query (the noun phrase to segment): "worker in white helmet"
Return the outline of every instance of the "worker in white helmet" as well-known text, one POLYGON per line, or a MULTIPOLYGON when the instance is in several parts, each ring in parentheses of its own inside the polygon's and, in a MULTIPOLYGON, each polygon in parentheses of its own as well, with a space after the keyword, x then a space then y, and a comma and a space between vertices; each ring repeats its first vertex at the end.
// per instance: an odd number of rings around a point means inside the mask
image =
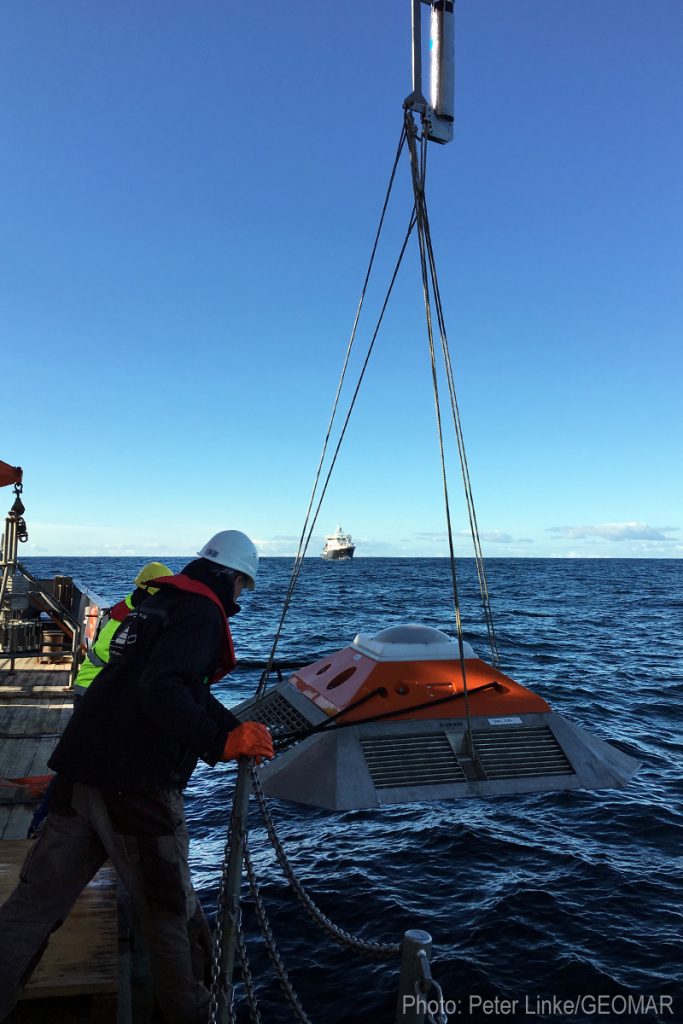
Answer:
POLYGON ((50 934, 67 916, 78 894, 109 856, 132 899, 148 945, 156 997, 166 1024, 206 1024, 209 1004, 208 977, 210 934, 190 879, 182 792, 200 758, 210 765, 243 757, 272 758, 271 734, 263 724, 240 721, 211 694, 210 686, 234 667, 235 659, 228 619, 240 610, 237 600, 243 589, 254 589, 259 555, 249 537, 235 530, 217 533, 179 574, 153 580, 158 592, 127 617, 110 644, 110 660, 84 694, 49 762, 57 774, 50 811, 17 888, 0 911, 0 1021, 10 1011, 46 945, 50 934))

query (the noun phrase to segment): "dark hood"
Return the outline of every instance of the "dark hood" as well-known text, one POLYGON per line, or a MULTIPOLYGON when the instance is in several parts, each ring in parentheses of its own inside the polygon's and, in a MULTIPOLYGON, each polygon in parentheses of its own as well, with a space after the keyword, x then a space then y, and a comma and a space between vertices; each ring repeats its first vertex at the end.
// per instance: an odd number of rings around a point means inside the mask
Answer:
POLYGON ((240 606, 234 600, 234 587, 235 573, 231 570, 226 570, 216 564, 204 558, 200 558, 192 561, 181 570, 182 574, 209 587, 219 599, 228 618, 240 613, 240 606))

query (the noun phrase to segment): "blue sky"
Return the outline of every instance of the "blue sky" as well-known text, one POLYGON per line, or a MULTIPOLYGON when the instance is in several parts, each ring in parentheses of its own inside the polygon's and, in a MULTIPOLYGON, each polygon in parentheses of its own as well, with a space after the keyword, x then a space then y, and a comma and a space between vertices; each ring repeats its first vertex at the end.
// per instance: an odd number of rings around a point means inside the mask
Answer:
MULTIPOLYGON (((0 118, 4 154, 0 166, 0 315, 4 424, 1 459, 24 467, 30 554, 186 554, 218 529, 237 526, 256 538, 264 555, 295 551, 401 124, 403 98, 410 90, 409 2, 247 3, 71 0, 60 5, 24 0, 0 9, 0 118)), ((427 194, 478 517, 485 553, 491 556, 682 556, 681 394, 683 292, 683 3, 664 0, 458 0, 456 27, 456 134, 451 146, 430 148, 427 194)), ((312 554, 339 521, 354 535, 360 555, 436 555, 448 553, 418 264, 410 248, 315 533, 312 554)), ((357 372, 410 212, 408 165, 403 163, 358 342, 357 372)), ((450 477, 459 552, 470 556, 458 467, 449 448, 450 477)))

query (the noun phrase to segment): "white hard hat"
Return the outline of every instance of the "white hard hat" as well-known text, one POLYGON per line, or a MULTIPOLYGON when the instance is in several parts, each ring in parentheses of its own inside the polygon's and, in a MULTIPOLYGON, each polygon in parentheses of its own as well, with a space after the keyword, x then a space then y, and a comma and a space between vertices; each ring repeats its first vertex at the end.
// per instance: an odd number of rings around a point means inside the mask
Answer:
POLYGON ((259 557, 256 547, 247 535, 240 531, 232 530, 226 530, 215 534, 198 553, 199 556, 220 565, 237 571, 247 577, 246 589, 254 590, 255 585, 255 577, 258 570, 259 557))

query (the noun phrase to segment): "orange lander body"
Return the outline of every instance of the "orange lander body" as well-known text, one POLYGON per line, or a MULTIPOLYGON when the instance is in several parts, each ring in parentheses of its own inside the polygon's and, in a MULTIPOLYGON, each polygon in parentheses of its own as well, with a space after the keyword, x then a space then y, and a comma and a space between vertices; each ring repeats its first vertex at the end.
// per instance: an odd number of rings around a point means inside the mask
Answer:
POLYGON ((442 719, 463 719, 466 715, 465 680, 471 717, 505 717, 551 710, 543 699, 475 656, 469 644, 463 644, 465 682, 458 642, 439 630, 421 625, 403 625, 385 629, 373 636, 359 634, 351 645, 313 664, 296 671, 289 682, 327 715, 338 717, 346 722, 385 718, 391 721, 442 719))

